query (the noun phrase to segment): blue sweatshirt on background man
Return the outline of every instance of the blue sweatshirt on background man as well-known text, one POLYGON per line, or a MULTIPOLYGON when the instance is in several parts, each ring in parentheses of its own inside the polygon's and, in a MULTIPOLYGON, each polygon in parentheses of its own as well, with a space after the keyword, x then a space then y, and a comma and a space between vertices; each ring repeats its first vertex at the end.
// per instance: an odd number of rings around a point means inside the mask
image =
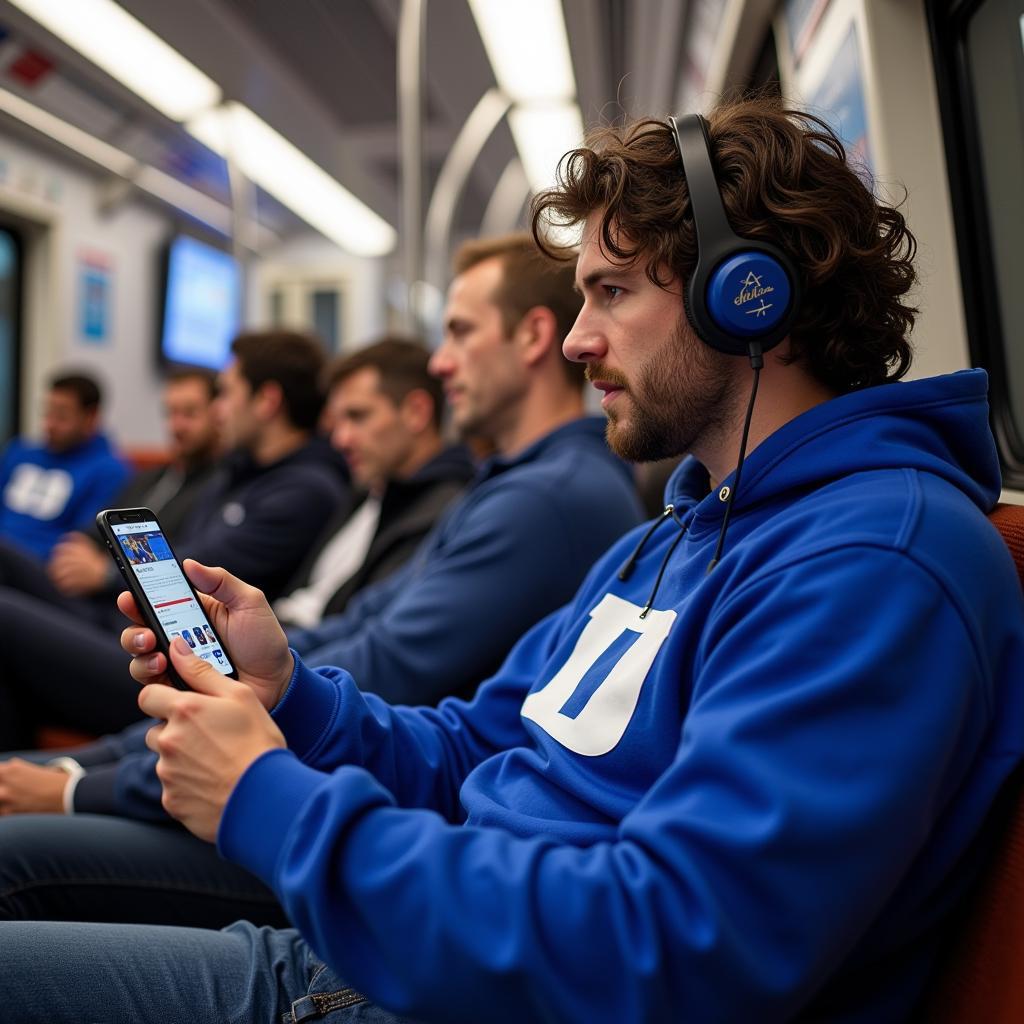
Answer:
POLYGON ((53 547, 63 534, 77 530, 93 533, 95 514, 106 506, 127 480, 131 472, 130 467, 116 456, 110 443, 101 433, 67 451, 55 452, 43 445, 14 438, 0 457, 0 538, 11 541, 42 560, 47 560, 53 547))
POLYGON ((720 562, 708 572, 725 505, 692 459, 669 482, 674 509, 645 541, 639 529, 601 558, 570 604, 530 631, 471 703, 449 698, 436 709, 395 707, 357 689, 358 673, 301 664, 274 715, 290 746, 261 756, 243 775, 227 806, 218 836, 221 852, 272 885, 306 941, 345 979, 379 1005, 427 1021, 777 1021, 805 1012, 813 1019, 871 1022, 906 1019, 921 996, 945 921, 975 872, 979 832, 997 792, 1024 751, 1024 602, 1011 558, 985 515, 999 497, 998 462, 989 430, 985 374, 972 372, 868 389, 814 407, 767 438, 748 458, 720 562), (634 569, 621 580, 619 571, 636 550, 634 569))
MULTIPOLYGON (((408 563, 386 579, 354 595, 343 614, 328 617, 315 629, 292 633, 289 640, 313 664, 344 664, 368 689, 394 703, 434 704, 446 695, 469 692, 497 668, 511 647, 532 625, 571 598, 588 569, 607 548, 640 520, 641 512, 628 466, 611 453, 604 439, 604 417, 586 417, 561 426, 515 455, 491 457, 481 468, 465 495, 455 502, 408 563)), ((134 818, 165 819, 154 755, 145 747, 144 736, 151 723, 145 722, 101 741, 76 757, 90 770, 75 788, 74 805, 76 812, 115 813, 134 818)))

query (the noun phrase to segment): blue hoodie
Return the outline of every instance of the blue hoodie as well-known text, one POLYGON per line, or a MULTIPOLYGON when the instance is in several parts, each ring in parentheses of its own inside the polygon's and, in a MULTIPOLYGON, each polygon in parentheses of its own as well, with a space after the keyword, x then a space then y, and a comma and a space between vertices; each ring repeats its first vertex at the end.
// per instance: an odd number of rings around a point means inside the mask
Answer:
POLYGON ((106 436, 97 435, 68 451, 54 452, 45 446, 13 439, 0 457, 0 537, 12 541, 42 560, 48 559, 54 544, 67 532, 77 530, 92 533, 95 514, 107 505, 128 479, 131 469, 116 456, 106 436))
MULTIPOLYGON (((612 543, 637 524, 641 515, 629 467, 611 454, 604 439, 604 418, 584 417, 558 427, 517 454, 488 459, 464 496, 454 503, 403 569, 355 594, 343 614, 326 617, 318 628, 290 633, 290 641, 313 665, 344 664, 376 694, 393 703, 434 704, 445 695, 470 692, 499 666, 507 652, 528 628, 569 599, 591 565, 612 543)), ((135 818, 164 820, 155 756, 145 747, 145 734, 152 723, 141 723, 97 743, 79 759, 91 769, 75 789, 74 804, 77 812, 116 813, 135 818)))
POLYGON ((979 830, 1001 784, 1022 757, 1024 710, 1024 602, 1011 558, 985 515, 999 496, 998 464, 987 422, 986 377, 977 371, 855 392, 812 409, 764 440, 747 461, 721 562, 707 574, 724 509, 718 492, 703 495, 697 466, 685 462, 671 483, 677 521, 666 517, 643 545, 637 529, 596 565, 570 605, 530 630, 471 704, 448 699, 437 709, 395 708, 359 691, 343 669, 311 670, 300 663, 275 716, 291 748, 265 753, 242 776, 221 819, 219 849, 275 888, 296 926, 320 956, 373 1001, 425 1021, 776 1021, 804 1013, 833 1021, 902 1021, 920 996, 945 919, 975 872, 979 830), (618 571, 638 547, 636 566, 624 581, 618 571))

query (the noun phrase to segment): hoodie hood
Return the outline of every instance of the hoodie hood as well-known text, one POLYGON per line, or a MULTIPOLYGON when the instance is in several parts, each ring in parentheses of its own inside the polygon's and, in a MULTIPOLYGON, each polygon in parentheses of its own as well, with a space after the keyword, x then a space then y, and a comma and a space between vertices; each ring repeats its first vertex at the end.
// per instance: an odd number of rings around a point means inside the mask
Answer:
MULTIPOLYGON (((911 469, 941 477, 962 492, 983 512, 988 512, 998 500, 1001 484, 998 456, 989 426, 988 377, 984 370, 967 370, 947 375, 868 388, 822 403, 784 425, 748 454, 733 508, 734 517, 759 505, 813 490, 837 479, 870 470, 911 469)), ((708 473, 694 457, 684 459, 666 484, 665 500, 681 510, 697 504, 698 519, 720 521, 725 508, 717 493, 708 494, 708 473)), ((721 483, 731 488, 734 472, 721 483)))

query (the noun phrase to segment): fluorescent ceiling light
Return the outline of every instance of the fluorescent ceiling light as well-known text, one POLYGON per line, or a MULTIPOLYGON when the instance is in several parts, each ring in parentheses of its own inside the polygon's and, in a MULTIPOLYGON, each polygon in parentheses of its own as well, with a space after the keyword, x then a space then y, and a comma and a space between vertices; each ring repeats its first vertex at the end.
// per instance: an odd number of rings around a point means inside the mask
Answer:
POLYGON ((129 177, 137 166, 137 161, 128 154, 102 141, 9 91, 0 88, 0 110, 33 129, 82 155, 92 162, 120 177, 129 177))
MULTIPOLYGON (((134 187, 227 235, 231 233, 233 222, 231 208, 153 167, 141 163, 129 154, 91 135, 5 89, 0 88, 0 111, 128 182, 134 187)), ((259 245, 279 242, 277 235, 262 225, 255 224, 259 245)))
POLYGON ((510 127, 530 186, 536 192, 549 187, 555 183, 557 165, 565 152, 583 145, 583 127, 581 114, 576 103, 514 108, 509 114, 510 127))
POLYGON ((220 87, 145 26, 112 0, 10 0, 13 4, 171 119, 180 122, 220 102, 222 95, 220 87))
POLYGON ((515 102, 528 102, 538 100, 571 100, 575 95, 575 84, 561 0, 470 0, 470 5, 499 86, 515 102))
POLYGON ((233 102, 217 110, 206 112, 186 124, 187 130, 215 152, 234 162, 242 173, 327 237, 354 255, 373 257, 385 255, 394 249, 398 236, 392 227, 292 144, 242 104, 233 102))

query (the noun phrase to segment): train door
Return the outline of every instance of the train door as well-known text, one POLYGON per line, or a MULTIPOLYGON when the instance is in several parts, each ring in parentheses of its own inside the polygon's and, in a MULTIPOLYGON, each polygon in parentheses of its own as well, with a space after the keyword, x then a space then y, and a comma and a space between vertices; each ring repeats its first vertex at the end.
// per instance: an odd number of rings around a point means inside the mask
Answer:
POLYGON ((21 306, 23 245, 21 235, 13 228, 0 224, 0 444, 4 443, 16 433, 18 427, 21 360, 21 306))

